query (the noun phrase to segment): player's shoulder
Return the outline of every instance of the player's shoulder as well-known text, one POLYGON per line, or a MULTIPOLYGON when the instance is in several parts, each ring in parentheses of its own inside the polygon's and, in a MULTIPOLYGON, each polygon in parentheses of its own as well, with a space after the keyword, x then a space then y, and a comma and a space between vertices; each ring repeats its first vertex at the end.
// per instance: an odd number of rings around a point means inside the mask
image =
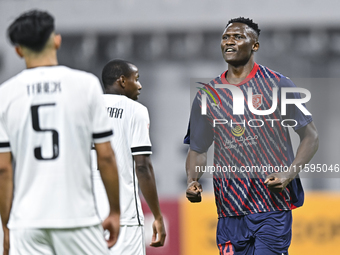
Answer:
POLYGON ((108 103, 112 102, 116 103, 121 102, 119 103, 124 104, 128 107, 133 111, 143 110, 147 110, 147 108, 142 104, 123 95, 111 94, 104 94, 103 96, 106 102, 108 103))
POLYGON ((10 85, 11 84, 21 82, 25 82, 32 77, 36 77, 43 73, 54 76, 57 76, 61 78, 65 77, 66 78, 71 78, 83 80, 84 79, 89 81, 93 81, 94 80, 99 81, 97 77, 93 74, 88 72, 76 69, 73 69, 66 66, 58 65, 59 66, 47 67, 43 66, 35 68, 30 69, 26 69, 9 79, 0 85, 0 89, 10 85))
POLYGON ((258 63, 258 68, 257 73, 260 73, 260 77, 268 78, 272 78, 277 80, 278 81, 282 80, 280 79, 286 76, 281 74, 281 73, 270 68, 266 66, 259 64, 258 63))
POLYGON ((1 84, 0 85, 0 90, 8 89, 11 85, 12 84, 14 84, 21 80, 23 80, 23 71, 13 76, 7 80, 5 81, 1 84))
POLYGON ((84 90, 88 95, 92 95, 94 90, 99 90, 99 88, 102 92, 102 87, 98 78, 98 77, 91 73, 82 70, 74 69, 64 66, 60 66, 59 70, 60 72, 57 76, 68 83, 72 83, 73 84, 75 88, 86 88, 86 90, 84 90))
POLYGON ((125 99, 130 108, 130 109, 132 113, 135 118, 144 118, 141 116, 146 116, 148 115, 148 111, 147 107, 140 103, 127 97, 125 97, 125 99))
POLYGON ((93 74, 92 73, 77 69, 75 69, 65 66, 59 66, 60 73, 61 72, 63 72, 68 75, 74 76, 78 78, 81 78, 94 80, 98 80, 98 78, 93 74))
POLYGON ((199 84, 201 88, 197 87, 199 89, 196 94, 196 98, 201 94, 201 90, 207 91, 205 90, 212 91, 214 93, 216 93, 215 88, 216 84, 223 84, 223 81, 221 79, 222 74, 207 82, 206 79, 204 82, 203 80, 199 81, 196 82, 198 86, 199 84))
POLYGON ((224 76, 227 71, 224 72, 218 76, 211 80, 207 83, 205 84, 212 87, 215 87, 216 84, 222 84, 224 83, 222 77, 224 77, 224 76))
POLYGON ((13 98, 15 98, 18 92, 18 87, 23 85, 26 84, 25 74, 24 76, 23 73, 25 71, 21 71, 21 72, 10 78, 4 82, 0 85, 0 103, 2 103, 2 105, 7 105, 11 102, 13 98))
POLYGON ((136 101, 129 98, 128 98, 131 103, 132 104, 134 108, 138 110, 139 109, 147 110, 147 107, 142 104, 141 103, 136 101))
POLYGON ((265 66, 261 65, 259 65, 259 70, 263 73, 269 78, 276 79, 274 80, 278 81, 279 86, 285 87, 290 86, 295 86, 294 84, 289 77, 284 75, 281 73, 277 71, 275 71, 265 66))
POLYGON ((129 98, 127 96, 123 96, 123 100, 127 101, 126 102, 126 104, 131 105, 129 106, 133 109, 139 110, 137 109, 147 109, 144 105, 139 102, 129 98))

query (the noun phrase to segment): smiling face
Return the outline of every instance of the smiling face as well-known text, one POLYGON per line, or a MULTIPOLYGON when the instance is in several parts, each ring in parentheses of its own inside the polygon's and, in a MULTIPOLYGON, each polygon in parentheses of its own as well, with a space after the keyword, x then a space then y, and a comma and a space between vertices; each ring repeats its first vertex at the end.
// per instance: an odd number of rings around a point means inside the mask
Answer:
POLYGON ((124 89, 125 95, 129 98, 134 99, 132 100, 137 100, 140 93, 140 91, 142 88, 142 87, 139 81, 139 77, 138 68, 135 66, 131 64, 129 64, 129 66, 131 70, 131 74, 129 77, 125 77, 124 82, 124 89))
POLYGON ((253 52, 257 51, 259 47, 259 44, 257 40, 257 35, 255 31, 247 25, 243 23, 231 23, 225 30, 222 35, 221 46, 223 57, 227 63, 231 65, 236 67, 246 65, 250 59, 253 55, 253 52))

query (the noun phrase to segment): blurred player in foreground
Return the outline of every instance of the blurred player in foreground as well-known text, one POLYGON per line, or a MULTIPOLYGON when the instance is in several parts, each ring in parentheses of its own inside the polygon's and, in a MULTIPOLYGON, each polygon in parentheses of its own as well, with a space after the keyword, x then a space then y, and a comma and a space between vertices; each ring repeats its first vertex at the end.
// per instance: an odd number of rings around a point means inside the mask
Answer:
MULTIPOLYGON (((273 102, 278 101, 277 105, 281 106, 281 97, 273 98, 276 89, 282 92, 283 87, 291 88, 296 87, 290 79, 264 66, 255 63, 253 54, 259 50, 258 38, 261 31, 256 23, 249 19, 237 18, 229 21, 222 35, 221 46, 223 57, 228 64, 228 70, 203 87, 216 96, 218 90, 219 101, 217 105, 210 97, 206 98, 207 106, 206 114, 202 114, 203 103, 201 89, 197 94, 192 106, 189 129, 184 142, 190 144, 186 165, 188 186, 186 193, 188 199, 192 202, 201 202, 202 188, 199 179, 204 171, 196 171, 206 166, 206 152, 214 141, 214 166, 225 169, 219 173, 215 172, 213 182, 217 208, 219 219, 217 229, 217 244, 221 255, 231 254, 236 255, 287 255, 291 239, 292 209, 303 204, 304 195, 298 173, 313 157, 318 147, 318 135, 310 115, 304 113, 294 104, 288 104, 287 109, 287 115, 283 114, 281 107, 275 107, 273 112, 265 115, 254 114, 254 109, 261 111, 272 108, 273 102), (300 137, 300 144, 295 158, 292 149, 288 128, 282 124, 287 120, 294 120, 294 129, 300 137), (236 99, 244 101, 244 114, 232 114, 236 107, 236 99), (261 167, 285 167, 287 171, 272 173, 261 167), (245 172, 246 167, 257 167, 258 172, 245 172), (222 88, 216 88, 217 84, 228 84, 230 89, 222 88), (249 88, 252 89, 252 99, 248 99, 249 88), (252 111, 246 106, 250 103, 254 105, 252 111), (233 171, 228 171, 229 167, 233 167, 233 171), (268 123, 267 119, 274 121, 268 123), (241 94, 236 96, 237 91, 241 94)), ((301 101, 299 93, 290 93, 297 101, 301 101)))
POLYGON ((108 254, 108 248, 114 245, 118 238, 120 217, 118 176, 114 153, 109 142, 112 134, 112 128, 105 113, 105 106, 102 101, 102 90, 99 80, 92 74, 58 65, 56 52, 61 43, 61 36, 54 33, 54 19, 49 13, 35 10, 20 15, 8 28, 8 35, 18 55, 25 60, 27 69, 0 85, 0 210, 3 228, 5 233, 4 254, 7 254, 9 249, 11 254, 61 254, 108 254), (96 209, 92 189, 90 151, 93 141, 98 155, 98 162, 101 174, 110 202, 110 212, 102 226, 110 232, 110 237, 105 244, 103 230, 96 209), (10 248, 7 225, 10 230, 10 248), (12 170, 12 162, 16 168, 12 170))
MULTIPOLYGON (((160 209, 158 199, 155 179, 152 164, 150 158, 151 152, 151 144, 149 136, 149 117, 147 108, 136 101, 140 93, 142 87, 139 80, 138 68, 133 64, 123 60, 112 60, 103 68, 102 75, 102 79, 106 93, 103 97, 107 110, 108 115, 115 133, 111 140, 112 147, 115 149, 120 183, 121 219, 120 224, 121 226, 119 238, 115 246, 111 250, 111 254, 132 255, 145 255, 144 224, 144 218, 138 193, 138 183, 145 199, 154 216, 152 241, 150 245, 156 247, 163 246, 166 234, 162 215, 160 209)), ((107 207, 107 199, 95 166, 94 165, 95 192, 101 217, 105 217, 109 211, 107 207)))

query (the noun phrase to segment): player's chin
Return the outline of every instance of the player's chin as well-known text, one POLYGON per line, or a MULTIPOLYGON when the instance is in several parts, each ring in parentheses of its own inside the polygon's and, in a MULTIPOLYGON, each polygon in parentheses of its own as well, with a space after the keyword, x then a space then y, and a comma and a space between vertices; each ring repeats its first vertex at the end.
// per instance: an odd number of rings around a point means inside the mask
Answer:
POLYGON ((224 60, 228 63, 233 65, 234 64, 238 63, 239 61, 237 57, 237 56, 225 53, 223 55, 224 60))
POLYGON ((139 94, 137 94, 131 99, 136 100, 140 99, 139 98, 139 94))

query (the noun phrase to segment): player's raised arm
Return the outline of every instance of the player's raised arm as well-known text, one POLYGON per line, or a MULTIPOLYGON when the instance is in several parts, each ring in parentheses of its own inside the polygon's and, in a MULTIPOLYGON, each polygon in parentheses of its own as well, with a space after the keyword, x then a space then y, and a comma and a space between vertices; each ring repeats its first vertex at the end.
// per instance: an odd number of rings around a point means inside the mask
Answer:
POLYGON ((197 172, 196 167, 200 167, 197 169, 202 169, 202 167, 205 167, 207 163, 207 154, 206 152, 202 153, 199 153, 190 149, 189 149, 186 160, 187 185, 186 196, 190 202, 201 202, 201 194, 203 191, 201 184, 198 182, 203 173, 202 171, 198 171, 197 172))
POLYGON ((7 227, 7 223, 8 223, 11 206, 13 194, 13 172, 11 158, 11 152, 6 152, 4 153, 0 153, 0 212, 2 224, 4 234, 3 247, 3 254, 5 255, 9 253, 9 231, 7 227))
POLYGON ((153 232, 152 241, 150 246, 159 247, 164 245, 166 234, 163 218, 160 208, 159 204, 154 173, 152 164, 150 159, 150 155, 146 154, 144 155, 134 155, 135 164, 136 168, 136 174, 139 182, 140 188, 147 203, 155 219, 153 223, 153 232))
POLYGON ((112 247, 117 241, 119 232, 120 224, 120 218, 119 195, 119 181, 115 155, 112 149, 110 142, 95 144, 95 148, 97 153, 98 168, 100 172, 102 180, 104 184, 106 191, 110 207, 110 212, 108 217, 104 220, 103 224, 103 228, 109 230, 110 234, 109 241, 107 239, 108 247, 112 247))

